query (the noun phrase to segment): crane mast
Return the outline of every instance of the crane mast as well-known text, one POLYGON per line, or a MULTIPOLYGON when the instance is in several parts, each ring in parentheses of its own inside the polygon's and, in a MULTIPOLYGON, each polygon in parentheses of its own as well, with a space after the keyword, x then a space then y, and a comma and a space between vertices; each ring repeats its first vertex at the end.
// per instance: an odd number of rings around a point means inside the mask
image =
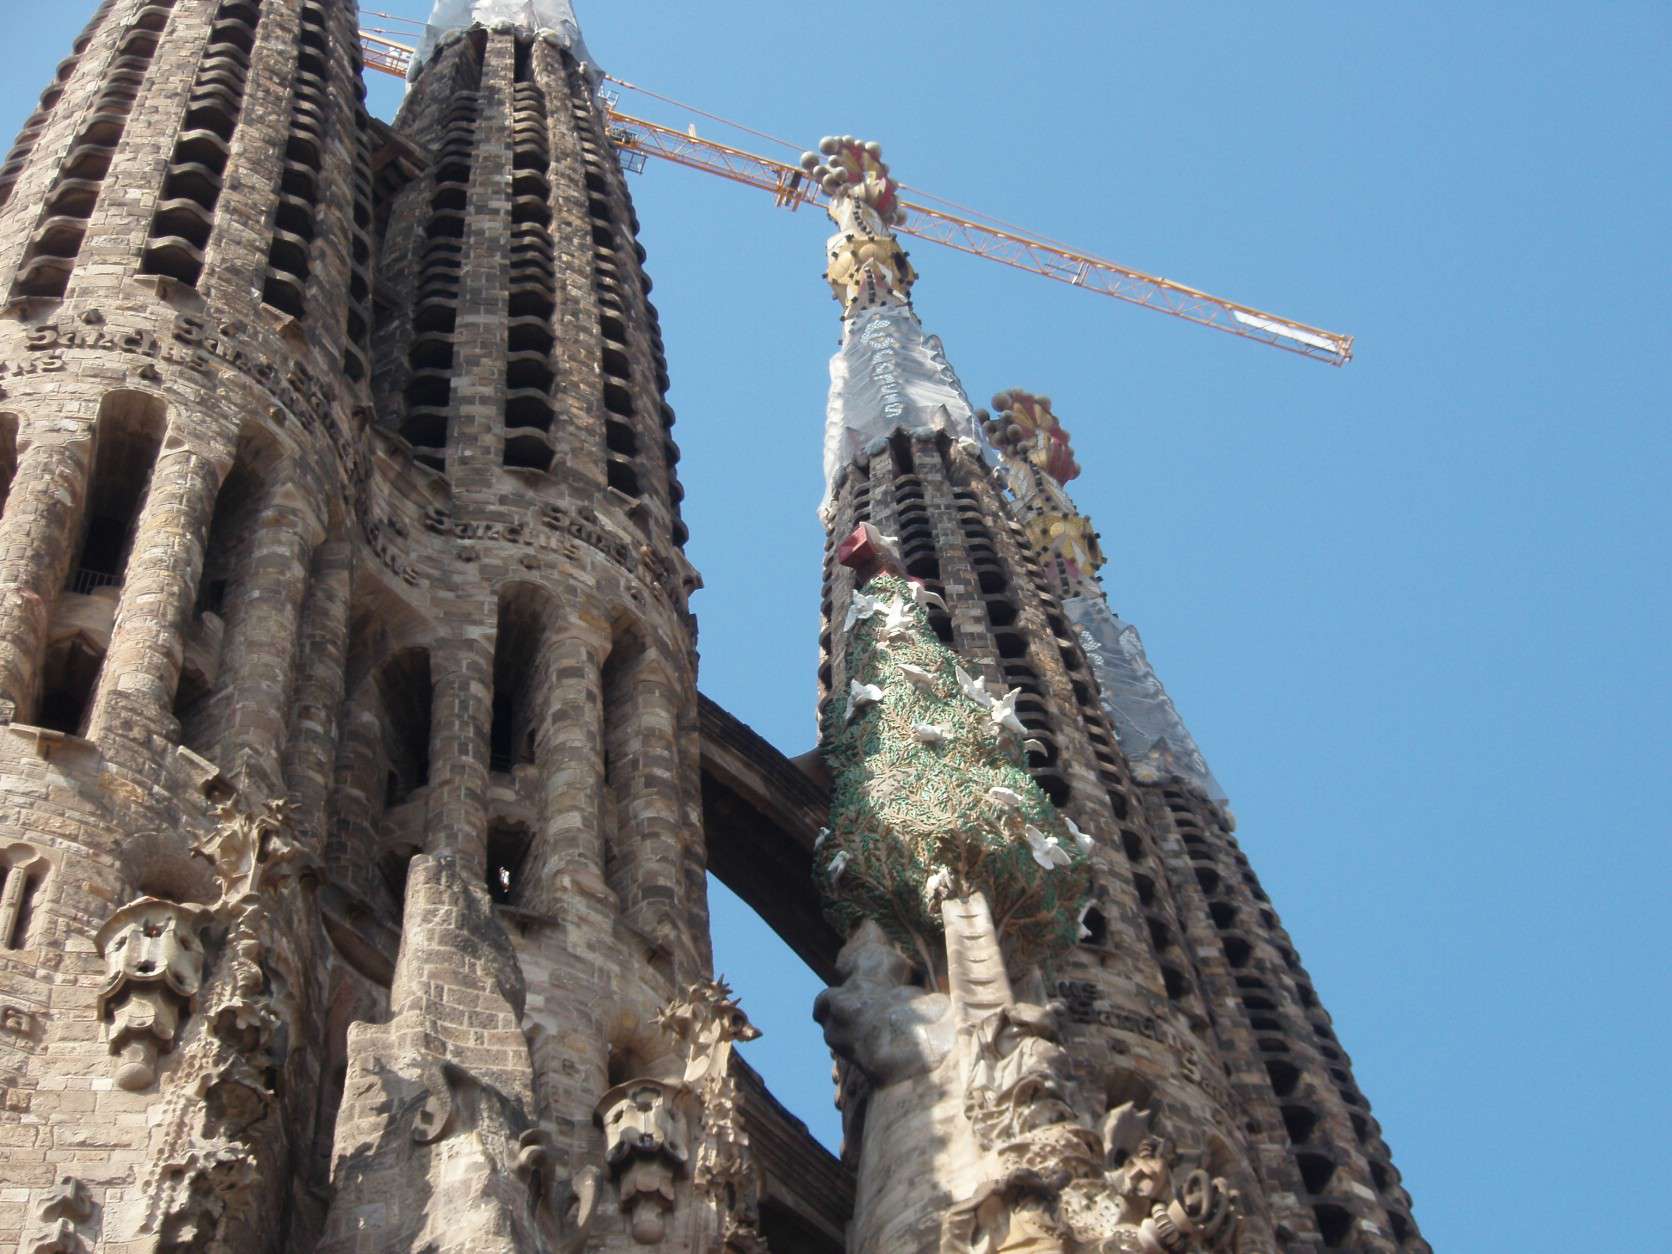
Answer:
MULTIPOLYGON (((904 198, 905 220, 893 227, 898 232, 1097 294, 1149 309, 1320 362, 1342 367, 1352 358, 1353 338, 1219 297, 1178 282, 1145 273, 1028 233, 984 222, 904 198)), ((609 136, 625 169, 640 173, 650 157, 769 192, 777 206, 793 211, 804 205, 824 205, 828 198, 820 186, 797 166, 698 136, 694 124, 683 131, 623 112, 609 100, 609 136)), ((411 64, 414 49, 370 31, 360 32, 366 68, 404 78, 411 64)), ((605 76, 626 90, 643 90, 626 81, 605 76)))

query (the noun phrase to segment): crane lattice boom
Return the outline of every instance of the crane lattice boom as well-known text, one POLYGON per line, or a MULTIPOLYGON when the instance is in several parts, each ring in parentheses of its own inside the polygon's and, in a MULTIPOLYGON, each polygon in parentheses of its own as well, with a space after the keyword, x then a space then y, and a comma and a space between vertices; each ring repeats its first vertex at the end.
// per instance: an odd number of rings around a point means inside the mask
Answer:
MULTIPOLYGON (((1351 359, 1353 339, 1225 299, 1021 232, 984 223, 910 200, 900 200, 907 218, 895 231, 1218 330, 1338 367, 1351 359)), ((696 136, 694 125, 684 132, 622 112, 610 105, 610 137, 627 169, 641 170, 648 156, 770 192, 776 204, 794 211, 803 204, 824 204, 828 198, 800 167, 696 136)), ((414 50, 368 32, 361 32, 366 67, 405 78, 414 50)))

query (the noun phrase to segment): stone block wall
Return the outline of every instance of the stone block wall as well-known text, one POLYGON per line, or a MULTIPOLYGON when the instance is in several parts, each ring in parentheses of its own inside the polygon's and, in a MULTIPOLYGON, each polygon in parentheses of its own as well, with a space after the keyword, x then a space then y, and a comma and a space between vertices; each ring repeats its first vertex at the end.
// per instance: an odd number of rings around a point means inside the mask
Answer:
MULTIPOLYGON (((587 69, 553 32, 477 27, 442 40, 391 128, 365 114, 354 5, 344 0, 105 0, 51 80, 0 173, 0 1249, 553 1250, 707 1249, 724 1229, 738 1250, 772 1227, 830 1242, 847 1209, 847 1181, 764 1096, 727 1078, 730 1042, 751 1032, 710 976, 705 833, 694 623, 665 355, 633 209, 587 69), (679 1098, 634 1153, 669 1175, 665 1234, 622 1213, 620 1159, 604 1164, 601 1098, 641 1079, 679 1098), (760 1111, 770 1214, 757 1207, 734 1101, 760 1111), (715 1038, 697 1047, 662 1013, 680 1000, 715 1038), (840 1183, 841 1196, 795 1205, 796 1176, 840 1183)), ((1146 1103, 1250 1199, 1254 1235, 1294 1247, 1424 1250, 1389 1158, 1314 994, 1217 810, 1192 795, 1133 781, 1044 571, 981 458, 944 435, 898 434, 840 484, 834 533, 869 519, 898 536, 907 567, 947 599, 934 627, 996 686, 1020 687, 1033 776, 1095 840, 1091 934, 1052 970, 1013 973, 1025 1000, 1062 1000, 1073 1105, 1087 1124, 1124 1102, 1146 1103)), ((853 577, 827 561, 821 690, 844 692, 838 635, 853 577)), ((873 1166, 867 1186, 901 1190, 905 1165, 873 1166)))

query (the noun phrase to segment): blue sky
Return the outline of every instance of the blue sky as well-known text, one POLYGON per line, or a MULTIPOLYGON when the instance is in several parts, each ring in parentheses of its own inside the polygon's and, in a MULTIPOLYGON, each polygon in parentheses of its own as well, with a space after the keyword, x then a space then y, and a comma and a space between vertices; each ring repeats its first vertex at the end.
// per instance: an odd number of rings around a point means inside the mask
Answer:
MULTIPOLYGON (((807 145, 833 130, 881 140, 898 176, 1143 270, 1358 337, 1358 359, 1338 371, 921 244, 917 305, 976 399, 1015 386, 1051 394, 1086 470, 1073 492, 1104 533, 1112 602, 1143 631, 1153 660, 1232 800, 1241 838, 1316 981, 1438 1250, 1564 1252, 1575 1240, 1629 1251, 1659 1248, 1669 1086, 1660 1056, 1666 1031, 1668 633, 1666 400, 1671 12, 1665 5, 1012 5, 580 3, 590 48, 611 72, 807 145)), ((654 166, 632 184, 667 338, 699 595, 704 689, 790 754, 812 744, 818 631, 820 426, 838 312, 821 280, 824 221, 723 181, 654 166)), ((827 1060, 807 1014, 817 984, 718 894, 716 957, 768 1034, 747 1051, 792 1108, 832 1136, 827 1060)), ((30 5, 0 97, 0 123, 14 131, 93 3, 30 5)), ((390 10, 422 17, 424 0, 384 0, 390 10)))

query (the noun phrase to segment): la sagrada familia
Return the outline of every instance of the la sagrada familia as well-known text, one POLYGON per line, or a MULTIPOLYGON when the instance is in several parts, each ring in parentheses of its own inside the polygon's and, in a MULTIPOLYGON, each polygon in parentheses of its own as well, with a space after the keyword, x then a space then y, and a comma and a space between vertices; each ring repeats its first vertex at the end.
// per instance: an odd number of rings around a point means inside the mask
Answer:
POLYGON ((913 313, 893 182, 876 144, 832 136, 803 162, 831 203, 827 277, 843 311, 827 402, 819 750, 792 761, 700 693, 663 337, 597 80, 566 0, 442 0, 393 126, 366 113, 355 6, 343 0, 101 0, 0 169, 0 1250, 32 1254, 522 1254, 572 1252, 1426 1251, 1398 1173, 1318 995, 1237 841, 1221 791, 1098 579, 1097 536, 1063 488, 1078 468, 1047 398, 1015 390, 973 410, 942 347, 913 313), (711 870, 751 904, 830 986, 816 1001, 845 1132, 840 1157, 814 1141, 734 1049, 758 1033, 712 967, 705 885, 711 870))

